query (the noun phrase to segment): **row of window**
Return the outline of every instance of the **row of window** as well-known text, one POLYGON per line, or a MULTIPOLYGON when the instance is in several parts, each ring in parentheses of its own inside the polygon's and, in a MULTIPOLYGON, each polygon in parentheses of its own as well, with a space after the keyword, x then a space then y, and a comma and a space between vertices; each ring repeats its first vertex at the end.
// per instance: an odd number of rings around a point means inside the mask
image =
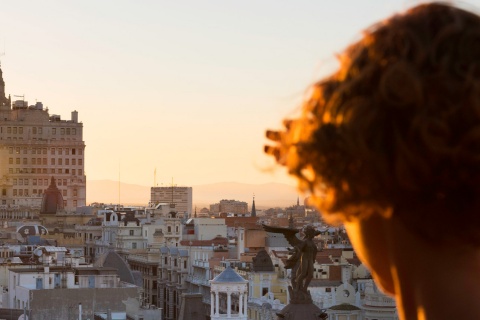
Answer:
MULTIPOLYGON (((50 154, 54 155, 56 154, 61 155, 65 154, 66 155, 77 155, 75 154, 82 155, 83 153, 83 149, 79 148, 78 150, 75 148, 57 148, 53 147, 51 148, 50 149, 50 154)), ((20 154, 22 151, 23 155, 28 153, 28 148, 26 147, 9 147, 9 154, 14 154, 12 153, 20 154)), ((47 154, 47 149, 49 148, 44 147, 42 148, 31 148, 31 154, 47 154)))
MULTIPOLYGON (((52 135, 57 135, 57 131, 60 135, 76 135, 77 133, 76 128, 52 128, 52 135)), ((9 134, 23 134, 24 132, 24 127, 6 127, 6 133, 9 134)), ((31 129, 31 133, 34 134, 43 134, 43 128, 41 127, 32 127, 31 129)), ((0 127, 0 133, 4 133, 4 127, 0 127)))
MULTIPOLYGON (((46 168, 41 169, 39 168, 22 168, 24 169, 16 168, 9 168, 9 174, 24 174, 32 173, 41 174, 48 174, 48 172, 46 168)), ((58 169, 52 168, 49 170, 51 174, 70 174, 75 176, 78 174, 80 177, 83 173, 83 169, 64 169, 60 168, 58 169)), ((81 178, 77 181, 81 182, 81 178)))
MULTIPOLYGON (((59 158, 58 160, 55 158, 51 158, 50 161, 50 165, 63 165, 65 161, 65 165, 77 165, 77 159, 68 159, 59 158)), ((28 165, 28 158, 14 158, 9 158, 9 164, 14 164, 14 162, 18 165, 22 164, 24 165, 28 165)), ((47 158, 31 158, 31 164, 34 165, 47 165, 47 158)), ((83 159, 78 159, 78 165, 83 165, 83 159)))
MULTIPOLYGON (((13 196, 29 196, 29 190, 27 189, 13 189, 13 196)), ((44 193, 44 189, 32 189, 32 194, 35 195, 44 193)), ((75 188, 73 191, 73 197, 77 197, 78 196, 78 192, 75 188)), ((68 194, 67 190, 62 190, 62 196, 66 197, 68 194)), ((2 193, 5 197, 6 194, 6 190, 4 195, 2 191, 2 193)))

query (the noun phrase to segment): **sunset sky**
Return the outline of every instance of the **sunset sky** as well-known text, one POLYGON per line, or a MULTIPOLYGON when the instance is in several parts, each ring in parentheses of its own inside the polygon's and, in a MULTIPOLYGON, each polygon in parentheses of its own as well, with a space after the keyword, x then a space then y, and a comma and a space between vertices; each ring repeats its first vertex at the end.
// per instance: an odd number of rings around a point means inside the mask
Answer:
MULTIPOLYGON (((420 2, 399 0, 282 1, 278 0, 208 1, 85 1, 4 1, 0 8, 0 53, 6 53, 0 57, 7 94, 24 95, 30 104, 40 101, 53 113, 70 120, 70 111, 77 110, 84 125, 84 138, 86 145, 86 172, 88 180, 110 179, 124 182, 149 186, 153 185, 155 168, 157 184, 169 184, 172 178, 178 185, 191 185, 229 181, 249 183, 283 182, 292 183, 283 170, 269 171, 273 164, 263 153, 264 131, 268 128, 278 128, 284 116, 292 115, 297 110, 309 84, 336 68, 335 55, 361 35, 361 31, 380 19, 420 2)), ((470 1, 469 9, 480 6, 480 1, 470 1)))

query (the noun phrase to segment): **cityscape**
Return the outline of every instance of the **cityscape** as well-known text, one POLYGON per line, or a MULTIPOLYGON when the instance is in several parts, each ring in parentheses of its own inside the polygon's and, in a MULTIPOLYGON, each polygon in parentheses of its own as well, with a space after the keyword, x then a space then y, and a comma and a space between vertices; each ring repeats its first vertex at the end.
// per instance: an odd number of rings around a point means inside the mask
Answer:
POLYGON ((77 110, 72 110, 70 120, 53 114, 39 102, 31 106, 24 100, 13 100, 5 95, 5 81, 0 70, 1 198, 0 216, 3 226, 0 236, 2 242, 0 259, 2 296, 1 317, 40 319, 129 319, 142 320, 165 319, 273 319, 291 300, 288 288, 292 270, 286 265, 291 254, 286 236, 264 230, 263 225, 302 230, 308 225, 317 227, 318 235, 313 239, 317 250, 310 292, 313 301, 329 319, 398 319, 394 301, 378 290, 369 272, 357 257, 343 228, 322 224, 321 214, 298 198, 291 206, 257 209, 254 195, 250 203, 234 199, 220 199, 208 207, 198 208, 193 204, 194 188, 187 186, 151 186, 148 204, 144 206, 128 206, 95 202, 87 205, 86 198, 85 152, 84 129, 77 110))
POLYGON ((381 17, 404 8, 405 3, 398 0, 388 4, 375 0, 365 6, 350 1, 348 6, 333 4, 328 9, 322 4, 305 1, 303 10, 292 4, 268 1, 263 4, 228 5, 217 1, 183 4, 112 2, 73 4, 55 2, 11 4, 0 15, 0 224, 0 319, 131 320, 173 320, 202 319, 275 320, 295 298, 292 293, 296 270, 290 266, 296 250, 286 235, 268 231, 268 227, 297 232, 297 239, 307 239, 307 228, 314 227, 315 258, 307 295, 320 311, 318 319, 341 320, 399 320, 395 299, 382 293, 357 255, 343 226, 326 224, 320 212, 308 203, 308 195, 297 193, 295 180, 263 153, 265 129, 279 126, 281 117, 294 112, 303 99, 306 87, 337 64, 327 59, 351 40, 351 36, 381 17), (323 33, 332 25, 336 26, 336 33, 323 33))

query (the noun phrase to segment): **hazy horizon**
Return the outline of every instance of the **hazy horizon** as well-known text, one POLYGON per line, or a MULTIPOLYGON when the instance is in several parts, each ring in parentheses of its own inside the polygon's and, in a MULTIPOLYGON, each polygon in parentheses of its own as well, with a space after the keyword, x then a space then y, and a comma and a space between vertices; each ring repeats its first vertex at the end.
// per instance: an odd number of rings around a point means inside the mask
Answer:
MULTIPOLYGON (((270 183, 251 184, 236 182, 219 182, 210 184, 188 185, 193 188, 193 207, 197 206, 198 210, 211 204, 216 203, 223 199, 231 199, 247 202, 250 209, 254 194, 255 196, 256 207, 260 208, 281 207, 286 207, 296 204, 298 196, 303 203, 303 197, 299 195, 295 187, 287 184, 274 182, 270 183)), ((105 179, 99 180, 87 180, 87 203, 90 204, 94 202, 111 203, 119 203, 127 205, 147 205, 149 200, 151 186, 142 185, 120 182, 120 190, 119 187, 119 181, 105 179)))

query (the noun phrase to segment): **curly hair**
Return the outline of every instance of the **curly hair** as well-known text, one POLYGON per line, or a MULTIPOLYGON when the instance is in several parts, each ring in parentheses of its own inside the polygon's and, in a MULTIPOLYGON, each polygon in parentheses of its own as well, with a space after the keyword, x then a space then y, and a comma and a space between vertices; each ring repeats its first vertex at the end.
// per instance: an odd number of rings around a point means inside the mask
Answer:
POLYGON ((332 221, 373 214, 389 212, 399 217, 406 225, 424 238, 448 240, 452 236, 475 245, 480 244, 480 16, 448 4, 430 3, 414 7, 402 14, 396 15, 368 29, 360 41, 348 47, 340 57, 340 68, 335 74, 313 85, 310 96, 304 104, 300 118, 285 121, 285 129, 281 131, 267 131, 267 137, 276 142, 275 146, 266 146, 266 152, 275 156, 278 163, 286 166, 290 173, 298 177, 300 189, 311 192, 313 201, 332 221))

